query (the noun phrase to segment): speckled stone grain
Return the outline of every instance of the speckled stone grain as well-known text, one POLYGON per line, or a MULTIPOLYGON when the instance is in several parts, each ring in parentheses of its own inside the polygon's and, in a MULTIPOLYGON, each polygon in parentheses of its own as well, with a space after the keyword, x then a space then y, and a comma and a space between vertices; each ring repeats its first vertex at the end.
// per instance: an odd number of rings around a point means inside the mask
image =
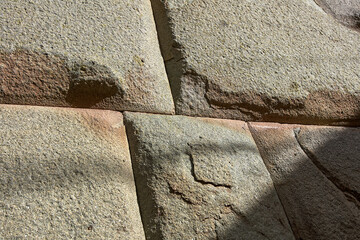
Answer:
POLYGON ((210 239, 225 240, 234 239, 243 240, 254 239, 295 239, 275 190, 271 179, 261 158, 245 122, 226 120, 157 115, 125 112, 125 121, 130 147, 142 218, 147 239, 210 239))
POLYGON ((69 1, 57 0, 20 0, 16 1, 8 0, 1 0, 0 5, 0 103, 57 106, 64 106, 164 113, 173 113, 174 107, 169 85, 159 47, 150 2, 146 0, 136 0, 132 1, 118 0, 69 1))
POLYGON ((145 239, 136 197, 135 187, 126 135, 121 113, 104 110, 93 110, 5 105, 0 105, 0 239, 145 239))
POLYGON ((358 66, 360 61, 360 33, 341 24, 327 13, 312 0, 276 0, 260 1, 238 0, 223 1, 211 0, 169 0, 160 5, 158 0, 153 1, 161 17, 156 17, 158 25, 166 26, 161 10, 165 8, 170 24, 169 33, 160 34, 160 42, 166 53, 166 64, 174 96, 177 113, 185 115, 260 121, 278 121, 292 123, 333 124, 360 124, 360 71, 358 66), (173 38, 172 42, 167 39, 170 33, 173 38))

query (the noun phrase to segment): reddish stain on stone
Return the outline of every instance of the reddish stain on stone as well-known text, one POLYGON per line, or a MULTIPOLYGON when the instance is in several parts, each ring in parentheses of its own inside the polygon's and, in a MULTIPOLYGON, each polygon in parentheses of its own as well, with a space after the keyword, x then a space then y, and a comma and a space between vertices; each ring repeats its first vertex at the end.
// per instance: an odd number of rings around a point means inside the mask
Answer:
POLYGON ((66 66, 65 61, 62 57, 34 52, 25 50, 17 50, 12 52, 0 51, 0 94, 1 102, 4 103, 23 104, 59 106, 67 106, 64 97, 68 90, 70 81, 69 72, 66 66))

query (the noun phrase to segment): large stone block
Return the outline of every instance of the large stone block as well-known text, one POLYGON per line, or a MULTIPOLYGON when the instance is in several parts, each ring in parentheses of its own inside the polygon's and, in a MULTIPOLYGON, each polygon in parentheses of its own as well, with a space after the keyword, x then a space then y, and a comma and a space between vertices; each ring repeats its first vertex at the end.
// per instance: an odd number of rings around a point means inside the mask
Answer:
POLYGON ((356 128, 330 127, 320 127, 296 125, 289 125, 253 123, 250 127, 261 154, 274 182, 277 192, 286 212, 293 230, 297 239, 339 240, 346 239, 360 239, 360 188, 360 177, 359 173, 360 167, 360 148, 358 144, 360 137, 360 129, 356 128))
POLYGON ((58 108, 32 107, 6 105, 0 105, 0 239, 145 239, 138 206, 125 129, 122 122, 122 114, 114 112, 99 110, 74 110, 58 108))
POLYGON ((134 113, 125 113, 125 121, 133 162, 134 171, 142 218, 147 239, 247 239, 295 239, 276 193, 272 182, 246 124, 240 121, 205 119, 180 116, 168 116, 134 113))
POLYGON ((1 12, 0 17, 1 26, 0 39, 0 103, 25 104, 55 106, 65 106, 168 113, 172 113, 174 108, 169 85, 159 47, 150 2, 146 0, 127 1, 123 0, 102 0, 84 1, 42 0, 24 1, 1 0, 0 5, 1 12))
POLYGON ((177 112, 185 115, 240 119, 244 120, 339 124, 340 122, 350 124, 359 124, 360 88, 360 71, 358 66, 360 62, 360 34, 342 25, 323 11, 313 0, 277 0, 259 1, 239 0, 223 1, 211 0, 207 1, 197 0, 169 0, 162 4, 157 0, 152 0, 160 36, 160 41, 176 104, 177 112))

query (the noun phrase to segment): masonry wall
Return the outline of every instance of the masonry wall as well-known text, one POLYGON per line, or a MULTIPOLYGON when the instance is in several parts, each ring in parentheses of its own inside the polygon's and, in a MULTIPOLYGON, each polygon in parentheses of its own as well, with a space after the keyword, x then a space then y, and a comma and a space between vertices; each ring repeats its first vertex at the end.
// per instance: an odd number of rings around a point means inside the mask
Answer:
POLYGON ((359 2, 355 0, 280 0, 258 1, 236 0, 225 1, 179 0, 70 0, 45 0, 19 1, 1 0, 0 8, 0 239, 267 239, 360 239, 360 129, 360 70, 359 2))

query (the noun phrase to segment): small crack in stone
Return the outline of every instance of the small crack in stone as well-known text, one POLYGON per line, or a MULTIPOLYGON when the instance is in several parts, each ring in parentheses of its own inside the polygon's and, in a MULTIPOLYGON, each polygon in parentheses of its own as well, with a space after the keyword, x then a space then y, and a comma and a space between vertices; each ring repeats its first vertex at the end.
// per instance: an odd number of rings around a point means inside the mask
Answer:
POLYGON ((169 191, 172 194, 174 194, 178 196, 185 202, 189 204, 194 205, 194 203, 185 197, 184 198, 184 194, 171 187, 170 183, 169 185, 168 183, 169 191))

